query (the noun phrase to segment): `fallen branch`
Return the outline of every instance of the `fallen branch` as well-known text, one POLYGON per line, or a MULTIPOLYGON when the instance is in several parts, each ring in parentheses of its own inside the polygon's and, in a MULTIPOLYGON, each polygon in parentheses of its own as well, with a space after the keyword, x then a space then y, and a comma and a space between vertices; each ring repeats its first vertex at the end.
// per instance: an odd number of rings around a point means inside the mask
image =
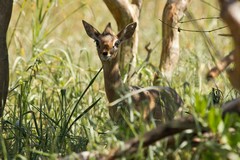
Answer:
POLYGON ((176 120, 170 122, 159 126, 155 129, 144 134, 144 136, 139 138, 135 138, 125 143, 125 144, 122 150, 122 148, 113 149, 110 153, 107 159, 110 160, 116 159, 117 158, 135 153, 138 149, 141 144, 143 146, 141 147, 146 147, 160 140, 173 135, 183 132, 184 130, 191 129, 196 130, 196 124, 195 120, 191 117, 186 117, 188 118, 184 118, 176 120))
POLYGON ((240 98, 233 100, 223 105, 222 108, 223 112, 222 115, 224 118, 226 114, 229 113, 236 113, 240 115, 240 98))
POLYGON ((196 130, 196 123, 193 117, 187 117, 176 120, 174 120, 168 123, 164 124, 163 124, 152 130, 146 133, 141 137, 134 138, 125 143, 125 145, 121 148, 116 148, 110 151, 109 154, 101 154, 98 152, 91 152, 87 151, 79 153, 74 153, 70 155, 63 158, 57 158, 60 160, 78 159, 83 160, 88 160, 93 158, 96 159, 100 160, 104 160, 106 159, 111 160, 122 157, 127 155, 136 153, 139 147, 147 147, 150 145, 154 144, 154 143, 167 137, 171 137, 171 141, 173 139, 172 136, 176 134, 181 133, 186 130, 189 129, 196 130))
MULTIPOLYGON (((165 124, 163 124, 152 130, 146 133, 141 137, 134 138, 125 143, 123 147, 121 148, 117 148, 113 149, 108 153, 110 154, 101 154, 100 152, 94 151, 93 152, 87 151, 79 153, 74 153, 68 156, 63 158, 59 158, 59 160, 64 160, 75 159, 86 160, 93 159, 104 160, 106 159, 111 160, 119 158, 136 153, 138 151, 139 147, 147 147, 153 144, 158 141, 168 138, 167 145, 167 147, 171 147, 175 144, 174 135, 178 134, 190 129, 193 131, 192 134, 192 139, 191 143, 197 145, 202 141, 198 138, 196 133, 197 129, 203 133, 206 137, 210 137, 212 136, 211 131, 207 128, 202 128, 195 119, 191 116, 190 116, 188 117, 187 117, 171 121, 165 124), (198 129, 196 126, 200 126, 198 129)), ((238 113, 240 116, 240 98, 227 103, 222 107, 223 111, 222 115, 223 117, 228 113, 238 113)), ((187 134, 183 134, 181 141, 181 142, 187 139, 187 134)))

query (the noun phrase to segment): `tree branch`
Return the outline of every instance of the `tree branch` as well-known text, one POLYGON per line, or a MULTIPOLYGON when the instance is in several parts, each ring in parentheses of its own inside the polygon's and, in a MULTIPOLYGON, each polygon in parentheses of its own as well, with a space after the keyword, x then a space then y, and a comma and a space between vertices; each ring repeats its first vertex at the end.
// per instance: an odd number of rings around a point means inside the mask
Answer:
POLYGON ((117 24, 118 28, 119 31, 125 27, 127 21, 127 23, 128 23, 132 21, 131 18, 133 18, 131 14, 131 6, 128 0, 103 0, 112 14, 117 24))
POLYGON ((151 131, 150 131, 143 135, 145 136, 139 138, 135 138, 125 143, 123 149, 118 148, 111 151, 110 152, 108 159, 111 160, 124 156, 129 155, 135 153, 138 149, 141 144, 143 148, 150 145, 160 140, 173 135, 180 133, 185 130, 190 129, 196 130, 196 124, 195 120, 191 117, 186 117, 188 118, 184 118, 172 121, 168 123, 164 124, 161 125, 151 131))
MULTIPOLYGON (((136 153, 138 151, 139 147, 147 147, 155 143, 156 142, 166 138, 168 138, 167 142, 167 147, 172 147, 173 144, 175 144, 175 140, 174 140, 173 136, 180 133, 183 133, 181 141, 183 141, 187 139, 188 135, 182 132, 189 129, 193 130, 193 131, 191 135, 192 139, 191 143, 198 145, 199 143, 198 138, 194 136, 197 136, 197 131, 200 131, 208 136, 211 135, 211 131, 207 128, 204 128, 200 125, 196 125, 201 123, 197 122, 192 116, 181 118, 180 118, 161 125, 154 129, 148 132, 147 132, 142 136, 135 138, 132 139, 125 143, 123 147, 121 148, 115 148, 111 150, 108 154, 100 154, 100 152, 96 152, 96 151, 91 152, 87 151, 76 154, 75 153, 64 158, 59 158, 59 160, 67 160, 74 159, 87 160, 91 159, 106 160, 106 159, 111 160, 123 157, 132 154, 136 153)), ((236 113, 240 114, 240 98, 225 104, 222 108, 223 110, 222 116, 224 117, 227 113, 236 113)))
POLYGON ((146 147, 158 141, 167 137, 169 137, 182 132, 188 129, 191 129, 196 130, 196 123, 193 117, 185 117, 187 118, 183 118, 176 120, 174 120, 165 124, 163 124, 152 130, 144 134, 143 137, 135 138, 134 138, 130 140, 124 144, 123 148, 116 148, 110 151, 109 154, 101 154, 98 152, 89 152, 87 151, 76 154, 73 154, 64 158, 59 158, 59 160, 79 159, 83 160, 87 160, 92 158, 96 159, 101 160, 105 159, 112 160, 131 154, 135 153, 138 149, 141 144, 143 146, 141 147, 146 147))
POLYGON ((234 56, 233 60, 234 64, 234 67, 230 70, 227 71, 229 78, 230 81, 233 87, 234 87, 240 91, 240 48, 240 2, 235 0, 219 0, 221 11, 221 16, 223 19, 227 24, 228 25, 232 35, 234 41, 236 53, 238 53, 233 55, 234 56))
POLYGON ((216 77, 228 67, 234 60, 234 55, 237 54, 236 50, 233 50, 218 63, 217 62, 217 66, 216 66, 209 71, 207 75, 207 80, 210 80, 216 77))
POLYGON ((240 98, 239 98, 237 99, 236 99, 227 103, 222 106, 222 110, 223 110, 222 116, 225 117, 226 114, 229 113, 236 113, 240 115, 240 98))

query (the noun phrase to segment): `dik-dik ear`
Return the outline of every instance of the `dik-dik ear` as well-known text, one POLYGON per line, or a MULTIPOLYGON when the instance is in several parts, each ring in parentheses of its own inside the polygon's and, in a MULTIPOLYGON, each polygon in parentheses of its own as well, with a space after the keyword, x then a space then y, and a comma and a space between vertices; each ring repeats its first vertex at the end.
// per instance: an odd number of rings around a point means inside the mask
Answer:
POLYGON ((105 28, 102 34, 104 35, 108 33, 112 34, 113 35, 114 34, 112 30, 111 23, 109 22, 105 28))
POLYGON ((121 42, 128 39, 132 37, 135 31, 137 24, 138 23, 135 22, 128 24, 124 29, 117 34, 117 36, 120 42, 121 42))
POLYGON ((100 35, 99 31, 93 27, 93 26, 86 22, 87 21, 82 20, 83 25, 87 34, 88 34, 88 36, 95 40, 97 40, 99 35, 100 35))

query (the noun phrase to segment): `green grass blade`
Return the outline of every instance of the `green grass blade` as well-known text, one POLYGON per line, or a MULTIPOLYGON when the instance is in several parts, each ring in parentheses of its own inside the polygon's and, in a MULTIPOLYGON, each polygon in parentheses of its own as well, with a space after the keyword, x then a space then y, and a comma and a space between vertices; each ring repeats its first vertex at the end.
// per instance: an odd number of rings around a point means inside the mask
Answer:
POLYGON ((24 7, 25 9, 25 5, 27 1, 28 0, 24 0, 24 2, 22 3, 20 12, 17 18, 17 20, 14 26, 14 28, 11 35, 8 43, 8 47, 9 47, 12 41, 14 35, 17 27, 19 23, 21 17, 23 13, 24 7))
POLYGON ((74 124, 75 122, 76 124, 76 120, 77 121, 83 116, 87 113, 89 112, 87 111, 89 111, 99 102, 101 98, 98 98, 96 101, 85 110, 72 122, 68 129, 66 133, 68 133, 71 129, 71 128, 74 124))
MULTIPOLYGON (((99 74, 102 70, 102 67, 93 78, 90 82, 86 88, 83 92, 79 99, 78 100, 71 113, 66 123, 64 128, 66 129, 68 125, 69 124, 72 117, 75 111, 78 106, 78 105, 88 90, 95 80, 99 74)), ((62 132, 65 133, 65 132, 66 131, 62 132)))
POLYGON ((33 118, 34 124, 39 138, 40 136, 40 134, 39 129, 37 123, 36 117, 34 112, 32 111, 28 111, 24 113, 23 116, 29 114, 31 114, 33 118))
POLYGON ((34 106, 33 107, 40 112, 49 120, 51 120, 49 121, 53 123, 57 126, 60 126, 58 125, 59 123, 59 122, 54 120, 54 119, 49 116, 49 115, 42 111, 38 108, 34 106))
MULTIPOLYGON (((52 33, 55 29, 59 26, 67 19, 75 13, 80 9, 86 5, 84 4, 82 4, 82 5, 78 7, 78 8, 74 10, 69 14, 66 16, 67 17, 62 20, 58 22, 60 23, 58 23, 51 29, 50 30, 50 31, 46 33, 44 37, 43 36, 44 39, 52 33)), ((42 41, 43 39, 42 39, 38 41, 38 43, 42 41)))
POLYGON ((6 146, 4 140, 4 138, 2 136, 2 131, 1 129, 0 136, 0 148, 1 150, 0 155, 4 157, 1 157, 5 160, 7 160, 7 151, 6 146))

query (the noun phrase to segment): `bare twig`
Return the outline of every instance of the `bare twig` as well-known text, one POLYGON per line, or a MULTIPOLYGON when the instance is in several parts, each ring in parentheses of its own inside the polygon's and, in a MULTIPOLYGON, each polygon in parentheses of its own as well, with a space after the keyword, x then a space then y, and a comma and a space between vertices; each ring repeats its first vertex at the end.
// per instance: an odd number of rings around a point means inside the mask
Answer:
MULTIPOLYGON (((207 34, 205 33, 207 32, 200 32, 202 37, 204 41, 203 41, 206 46, 207 49, 210 56, 211 56, 212 60, 216 66, 217 61, 216 63, 216 58, 214 57, 218 56, 218 57, 220 56, 220 52, 217 47, 215 43, 214 45, 213 39, 212 41, 207 34)), ((202 26, 200 25, 195 21, 192 22, 192 23, 196 29, 197 28, 199 31, 203 31, 204 30, 202 26)), ((194 14, 188 11, 186 12, 186 16, 190 19, 194 19, 194 14)))
POLYGON ((209 20, 216 19, 220 19, 220 17, 202 17, 204 18, 200 18, 192 19, 188 20, 179 22, 180 23, 187 23, 195 21, 204 20, 209 20))
MULTIPOLYGON (((183 31, 188 32, 197 32, 195 33, 203 32, 207 32, 208 33, 220 30, 228 27, 229 26, 224 26, 209 30, 196 30, 186 29, 179 27, 175 27, 167 23, 160 19, 158 20, 160 21, 164 24, 173 29, 177 30, 179 32, 183 31)), ((182 23, 184 22, 180 22, 178 23, 182 23)), ((188 21, 191 22, 193 21, 188 21)), ((186 22, 188 22, 187 20, 186 22)))
POLYGON ((226 34, 220 33, 222 34, 218 34, 219 36, 228 37, 232 37, 232 34, 226 34))
POLYGON ((133 78, 141 69, 147 65, 149 65, 152 69, 156 70, 156 67, 152 64, 149 62, 150 56, 151 58, 151 53, 155 50, 161 41, 158 41, 155 45, 154 47, 150 48, 149 47, 151 43, 149 41, 149 43, 145 45, 145 48, 147 52, 147 55, 145 59, 141 65, 137 68, 135 70, 131 76, 128 77, 133 78))
POLYGON ((202 2, 211 7, 219 11, 220 11, 220 9, 213 5, 208 2, 204 1, 206 0, 201 0, 202 2))
POLYGON ((150 44, 150 41, 146 46, 145 44, 145 48, 147 52, 147 55, 144 61, 147 62, 149 62, 150 57, 153 50, 152 48, 149 48, 150 44))
POLYGON ((213 68, 208 72, 207 76, 207 80, 211 80, 211 79, 216 77, 228 67, 234 60, 234 54, 236 54, 236 50, 233 50, 218 63, 217 62, 217 66, 213 68))

